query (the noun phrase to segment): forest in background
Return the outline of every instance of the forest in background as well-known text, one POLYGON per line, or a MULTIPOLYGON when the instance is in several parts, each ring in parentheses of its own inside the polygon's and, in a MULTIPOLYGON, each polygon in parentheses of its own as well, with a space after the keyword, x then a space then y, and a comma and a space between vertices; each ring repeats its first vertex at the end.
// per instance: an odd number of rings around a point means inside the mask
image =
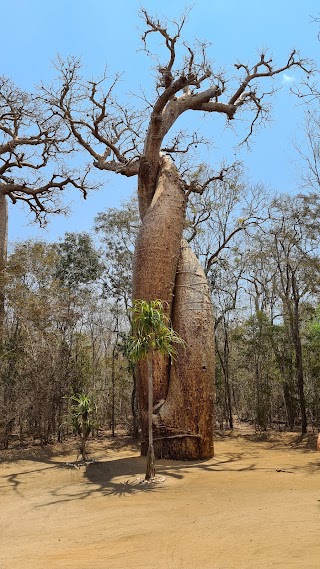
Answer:
MULTIPOLYGON (((23 201, 40 222, 49 214, 61 212, 60 193, 70 185, 85 194, 96 185, 90 178, 93 168, 139 178, 139 212, 136 198, 124 204, 122 209, 110 209, 99 214, 91 233, 67 233, 56 243, 25 241, 12 246, 7 259, 5 237, 1 238, 0 265, 0 446, 6 449, 13 437, 22 443, 30 438, 43 444, 61 440, 73 432, 69 401, 77 394, 87 394, 94 405, 94 435, 102 429, 124 428, 137 437, 139 433, 139 413, 135 372, 127 356, 130 321, 133 254, 140 226, 148 243, 162 249, 161 267, 166 268, 166 254, 172 237, 164 231, 165 243, 156 243, 157 219, 152 219, 152 232, 145 221, 156 196, 165 194, 162 180, 171 179, 168 202, 159 206, 161 224, 174 208, 177 214, 177 244, 171 261, 175 276, 181 248, 180 233, 199 261, 209 284, 215 316, 215 427, 233 429, 234 420, 250 422, 257 429, 318 429, 320 422, 320 372, 318 360, 320 336, 319 281, 319 129, 318 106, 320 97, 310 63, 293 50, 282 67, 275 67, 262 51, 255 65, 235 64, 242 75, 229 85, 222 72, 213 72, 206 59, 205 44, 198 46, 198 53, 183 43, 178 67, 178 44, 184 19, 174 35, 142 10, 146 28, 143 38, 146 47, 149 32, 165 38, 168 60, 165 66, 158 66, 154 106, 130 111, 113 95, 119 77, 103 92, 105 78, 85 82, 80 73, 81 65, 78 59, 57 60, 58 79, 51 86, 41 86, 36 98, 20 90, 4 77, 1 81, 0 213, 4 211, 7 199, 23 201), (222 165, 218 174, 202 162, 195 168, 194 148, 207 142, 198 133, 173 132, 165 148, 161 144, 179 115, 190 110, 223 114, 228 123, 239 111, 241 128, 247 130, 243 142, 248 144, 255 125, 268 116, 263 99, 275 91, 259 91, 258 83, 293 67, 302 73, 301 89, 294 94, 309 104, 304 135, 309 155, 303 155, 305 171, 301 173, 301 193, 274 195, 262 185, 250 186, 242 164, 222 165), (93 164, 79 172, 68 168, 67 158, 78 152, 87 152, 93 164), (44 170, 47 184, 38 172, 44 170), (201 88, 210 79, 210 88, 201 88)), ((152 290, 152 266, 156 266, 158 258, 141 257, 137 272, 138 290, 143 290, 144 271, 152 290)), ((180 322, 183 326, 183 310, 179 308, 180 322)), ((202 314, 203 331, 208 319, 202 314)), ((174 436, 201 436, 188 433, 174 436)))
MULTIPOLYGON (((320 345, 319 275, 320 197, 318 193, 273 196, 261 186, 248 189, 242 170, 238 167, 222 181, 213 181, 202 195, 195 196, 190 203, 185 235, 201 260, 210 284, 215 315, 216 356, 215 405, 215 426, 220 429, 233 428, 235 420, 248 422, 258 429, 300 430, 304 421, 311 429, 318 429, 320 421, 320 365, 318 356, 320 345)), ((70 396, 79 393, 88 394, 95 405, 94 431, 124 429, 137 437, 139 432, 137 401, 132 368, 126 356, 126 347, 130 331, 131 271, 134 244, 139 226, 137 202, 133 199, 120 209, 110 209, 97 216, 93 233, 68 233, 57 243, 26 241, 13 246, 7 262, 5 336, 1 362, 1 385, 0 442, 2 448, 7 448, 12 437, 22 443, 31 439, 44 444, 62 440, 73 432, 70 414, 70 396)))

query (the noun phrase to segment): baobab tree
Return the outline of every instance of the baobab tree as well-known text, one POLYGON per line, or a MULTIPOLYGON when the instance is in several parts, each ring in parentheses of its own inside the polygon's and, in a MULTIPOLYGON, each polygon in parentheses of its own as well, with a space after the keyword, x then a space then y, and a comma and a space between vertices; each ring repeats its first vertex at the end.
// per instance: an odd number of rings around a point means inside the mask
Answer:
MULTIPOLYGON (((199 135, 186 136, 173 130, 179 117, 190 111, 223 115, 229 123, 239 113, 250 119, 245 141, 249 140, 255 126, 266 117, 267 111, 264 100, 268 94, 258 87, 290 68, 296 67, 306 71, 307 62, 301 59, 297 51, 292 51, 283 65, 277 67, 265 52, 261 53, 256 63, 251 66, 237 62, 235 68, 239 77, 229 81, 223 73, 216 72, 207 59, 205 44, 194 48, 183 42, 181 36, 186 17, 173 25, 153 18, 143 9, 141 13, 145 27, 142 40, 147 54, 150 36, 158 37, 164 44, 166 52, 165 59, 156 66, 157 77, 155 98, 152 104, 146 101, 145 108, 129 110, 116 95, 117 77, 104 89, 107 80, 104 76, 100 81, 85 81, 81 75, 81 63, 75 58, 58 62, 59 81, 49 89, 43 89, 43 100, 66 124, 74 141, 87 151, 94 166, 99 170, 138 178, 138 195, 141 225, 135 248, 133 275, 133 298, 149 301, 159 299, 165 304, 174 330, 186 342, 184 347, 178 347, 177 359, 171 363, 167 357, 154 355, 153 362, 154 394, 154 434, 156 456, 178 459, 202 459, 213 456, 214 326, 210 292, 204 272, 187 242, 182 239, 188 198, 194 192, 201 192, 203 188, 196 177, 184 176, 175 165, 173 157, 187 153, 198 141, 199 135)), ((148 376, 146 363, 140 362, 137 374, 142 431, 142 453, 146 454, 148 445, 148 376)))

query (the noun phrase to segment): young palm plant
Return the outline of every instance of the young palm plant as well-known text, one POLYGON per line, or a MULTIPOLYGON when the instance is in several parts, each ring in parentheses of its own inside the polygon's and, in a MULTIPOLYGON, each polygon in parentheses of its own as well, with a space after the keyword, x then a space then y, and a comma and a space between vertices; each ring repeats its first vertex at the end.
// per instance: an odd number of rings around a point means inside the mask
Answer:
POLYGON ((166 315, 163 303, 159 300, 150 301, 140 300, 135 300, 132 309, 132 332, 129 343, 129 359, 134 363, 144 358, 147 358, 148 378, 148 445, 147 462, 145 480, 148 481, 155 477, 155 458, 153 440, 152 416, 153 412, 153 353, 158 352, 173 358, 176 352, 174 344, 184 344, 183 340, 177 335, 171 327, 169 317, 166 315))
POLYGON ((80 439, 80 452, 82 456, 84 463, 87 459, 87 440, 94 426, 93 415, 95 408, 90 398, 84 394, 75 394, 70 397, 71 405, 71 415, 74 428, 80 439))

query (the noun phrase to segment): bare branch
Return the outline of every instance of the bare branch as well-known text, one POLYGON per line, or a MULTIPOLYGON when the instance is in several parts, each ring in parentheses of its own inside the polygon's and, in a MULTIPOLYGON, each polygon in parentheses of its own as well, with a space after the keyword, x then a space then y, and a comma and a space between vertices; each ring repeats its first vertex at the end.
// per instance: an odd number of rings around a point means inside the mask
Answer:
POLYGON ((11 200, 14 204, 19 201, 27 204, 31 211, 40 222, 44 220, 46 213, 62 212, 59 198, 60 194, 68 187, 73 187, 79 189, 85 198, 90 185, 87 180, 88 176, 88 170, 81 176, 63 166, 63 156, 72 153, 72 147, 69 134, 59 116, 50 109, 46 109, 37 94, 32 95, 17 89, 11 81, 1 76, 0 81, 0 192, 11 200))
POLYGON ((223 72, 215 70, 208 60, 206 55, 207 47, 206 43, 196 42, 193 47, 182 41, 181 35, 187 14, 178 22, 161 21, 150 16, 146 9, 142 9, 141 14, 146 27, 141 37, 145 49, 150 56, 147 46, 150 35, 158 37, 164 45, 167 58, 165 64, 158 63, 156 68, 158 76, 154 103, 144 100, 145 109, 129 111, 126 104, 121 104, 116 93, 119 76, 110 81, 105 72, 100 79, 87 81, 80 76, 80 61, 72 58, 64 62, 58 58, 57 68, 59 72, 58 81, 49 89, 43 89, 43 99, 54 114, 65 122, 75 143, 87 151, 92 159, 94 167, 128 176, 139 174, 138 190, 142 217, 150 204, 155 190, 161 152, 186 154, 194 146, 195 140, 177 136, 163 147, 164 139, 180 116, 190 110, 224 115, 227 122, 231 121, 239 111, 245 111, 250 124, 243 142, 248 142, 256 126, 268 116, 267 95, 272 95, 276 89, 267 91, 260 89, 261 80, 272 79, 286 70, 294 67, 308 73, 312 71, 307 62, 293 49, 284 65, 276 66, 264 51, 253 65, 238 62, 234 65, 241 76, 228 81, 223 72))
POLYGON ((96 168, 120 173, 131 176, 137 173, 136 169, 132 167, 132 163, 136 161, 141 153, 141 126, 144 119, 141 112, 128 111, 125 106, 120 105, 114 91, 120 78, 118 74, 107 86, 106 92, 104 88, 108 82, 108 78, 105 73, 99 80, 84 81, 79 75, 81 65, 79 60, 71 58, 65 62, 58 58, 56 66, 59 73, 58 82, 50 87, 42 87, 42 97, 46 104, 65 121, 75 141, 88 152, 93 159, 93 163, 96 168))

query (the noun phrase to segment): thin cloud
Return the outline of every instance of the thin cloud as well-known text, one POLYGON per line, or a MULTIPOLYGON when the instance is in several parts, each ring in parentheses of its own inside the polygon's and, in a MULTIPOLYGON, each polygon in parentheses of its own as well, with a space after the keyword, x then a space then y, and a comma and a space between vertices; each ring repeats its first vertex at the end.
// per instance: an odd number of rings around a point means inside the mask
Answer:
POLYGON ((284 73, 282 76, 282 81, 284 84, 293 83, 295 81, 295 77, 293 75, 289 75, 284 73))

